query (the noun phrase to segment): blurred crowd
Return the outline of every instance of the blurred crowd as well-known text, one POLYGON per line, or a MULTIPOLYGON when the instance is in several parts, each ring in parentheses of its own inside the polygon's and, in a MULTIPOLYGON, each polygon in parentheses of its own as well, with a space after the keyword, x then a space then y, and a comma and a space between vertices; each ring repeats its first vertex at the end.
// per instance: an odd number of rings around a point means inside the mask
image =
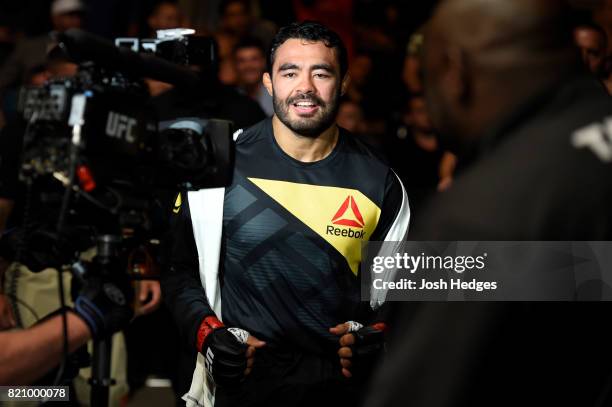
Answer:
MULTIPOLYGON (((4 2, 0 8, 0 84, 1 104, 0 127, 15 114, 17 89, 22 84, 39 85, 49 78, 70 75, 77 67, 59 58, 48 57, 48 50, 53 46, 48 32, 81 28, 109 39, 127 36, 146 38, 154 37, 156 30, 179 27, 194 28, 199 35, 213 36, 217 42, 219 61, 217 74, 220 82, 255 100, 265 115, 273 114, 272 99, 261 84, 261 77, 266 68, 268 46, 278 27, 292 21, 309 19, 320 21, 339 33, 347 45, 350 61, 350 85, 339 108, 338 123, 366 141, 389 160, 406 185, 414 211, 418 213, 421 202, 430 192, 443 189, 450 185, 457 164, 454 156, 441 145, 429 120, 420 79, 420 56, 423 40, 419 30, 435 3, 420 5, 392 0, 344 0, 331 2, 323 0, 296 0, 281 2, 266 0, 123 0, 57 0, 13 3, 4 2)), ((609 12, 605 2, 575 2, 577 6, 574 36, 586 66, 612 93, 612 58, 606 29, 609 12)), ((149 79, 148 83, 152 96, 161 95, 172 86, 149 79)))

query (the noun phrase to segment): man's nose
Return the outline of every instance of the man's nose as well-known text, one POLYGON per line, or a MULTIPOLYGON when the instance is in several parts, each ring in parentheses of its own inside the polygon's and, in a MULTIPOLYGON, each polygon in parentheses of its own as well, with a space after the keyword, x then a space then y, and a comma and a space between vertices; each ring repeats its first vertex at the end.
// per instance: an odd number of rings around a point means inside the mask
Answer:
POLYGON ((298 84, 298 88, 297 86, 296 90, 298 93, 313 93, 315 92, 315 88, 312 79, 310 75, 303 75, 303 76, 298 84))

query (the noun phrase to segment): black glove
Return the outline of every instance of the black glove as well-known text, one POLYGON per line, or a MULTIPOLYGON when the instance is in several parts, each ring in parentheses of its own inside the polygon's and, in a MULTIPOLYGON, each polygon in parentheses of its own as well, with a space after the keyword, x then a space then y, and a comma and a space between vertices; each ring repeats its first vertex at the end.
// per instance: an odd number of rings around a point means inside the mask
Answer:
POLYGON ((350 345, 352 355, 350 373, 358 380, 369 377, 385 350, 385 333, 386 327, 384 323, 377 323, 377 324, 366 326, 350 332, 355 338, 354 344, 350 345))
POLYGON ((354 361, 365 358, 377 358, 384 349, 385 343, 384 331, 375 326, 367 326, 351 333, 355 338, 355 342, 351 347, 354 361))
POLYGON ((224 387, 229 387, 236 386, 244 379, 247 366, 246 352, 248 347, 246 341, 249 335, 247 331, 237 328, 227 328, 216 318, 211 316, 204 319, 200 327, 198 334, 198 343, 201 344, 201 352, 205 359, 205 366, 209 377, 213 380, 216 385, 224 387))
POLYGON ((96 339, 107 337, 127 326, 133 315, 133 311, 131 306, 133 298, 133 290, 126 277, 113 281, 97 276, 91 276, 84 280, 83 286, 75 302, 74 310, 86 323, 89 327, 93 337, 96 339))

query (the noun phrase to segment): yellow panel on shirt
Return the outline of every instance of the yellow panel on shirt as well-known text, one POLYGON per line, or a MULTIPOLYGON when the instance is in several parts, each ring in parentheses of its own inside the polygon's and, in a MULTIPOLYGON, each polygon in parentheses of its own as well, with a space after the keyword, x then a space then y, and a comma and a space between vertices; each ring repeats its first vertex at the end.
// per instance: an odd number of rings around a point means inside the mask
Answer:
POLYGON ((249 178, 249 180, 329 243, 346 259, 351 270, 356 276, 361 258, 361 243, 368 240, 375 229, 380 217, 381 210, 376 204, 358 190, 353 189, 297 183, 255 178, 249 178))

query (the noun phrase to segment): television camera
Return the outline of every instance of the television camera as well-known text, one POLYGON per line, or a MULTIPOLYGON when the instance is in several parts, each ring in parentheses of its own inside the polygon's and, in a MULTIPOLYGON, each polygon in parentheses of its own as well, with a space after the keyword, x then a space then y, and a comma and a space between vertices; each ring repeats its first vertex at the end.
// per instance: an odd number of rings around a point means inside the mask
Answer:
MULTIPOLYGON (((43 87, 22 89, 17 106, 27 124, 24 138, 20 179, 28 188, 28 199, 36 199, 40 185, 60 192, 55 201, 46 202, 46 211, 54 213, 53 222, 42 224, 29 221, 27 211, 21 231, 16 234, 17 260, 35 271, 50 267, 60 270, 69 264, 75 281, 87 279, 89 275, 122 273, 138 270, 131 276, 136 278, 151 277, 146 270, 151 246, 160 243, 152 219, 159 216, 153 204, 161 191, 191 190, 226 186, 231 180, 234 155, 231 122, 199 117, 180 117, 160 122, 150 104, 150 96, 144 79, 149 78, 169 83, 178 88, 192 89, 196 86, 204 92, 208 89, 206 73, 213 71, 216 60, 215 42, 210 38, 194 36, 191 29, 160 30, 156 39, 119 38, 113 43, 79 30, 69 30, 56 36, 59 49, 71 60, 80 65, 75 77, 49 80, 43 87), (97 245, 98 255, 88 262, 79 258, 82 251, 97 245)), ((92 406, 106 405, 108 400, 110 342, 109 338, 95 342, 92 381, 92 406)), ((59 283, 62 308, 64 304, 64 294, 59 283)), ((60 368, 55 383, 62 381, 60 368)))

